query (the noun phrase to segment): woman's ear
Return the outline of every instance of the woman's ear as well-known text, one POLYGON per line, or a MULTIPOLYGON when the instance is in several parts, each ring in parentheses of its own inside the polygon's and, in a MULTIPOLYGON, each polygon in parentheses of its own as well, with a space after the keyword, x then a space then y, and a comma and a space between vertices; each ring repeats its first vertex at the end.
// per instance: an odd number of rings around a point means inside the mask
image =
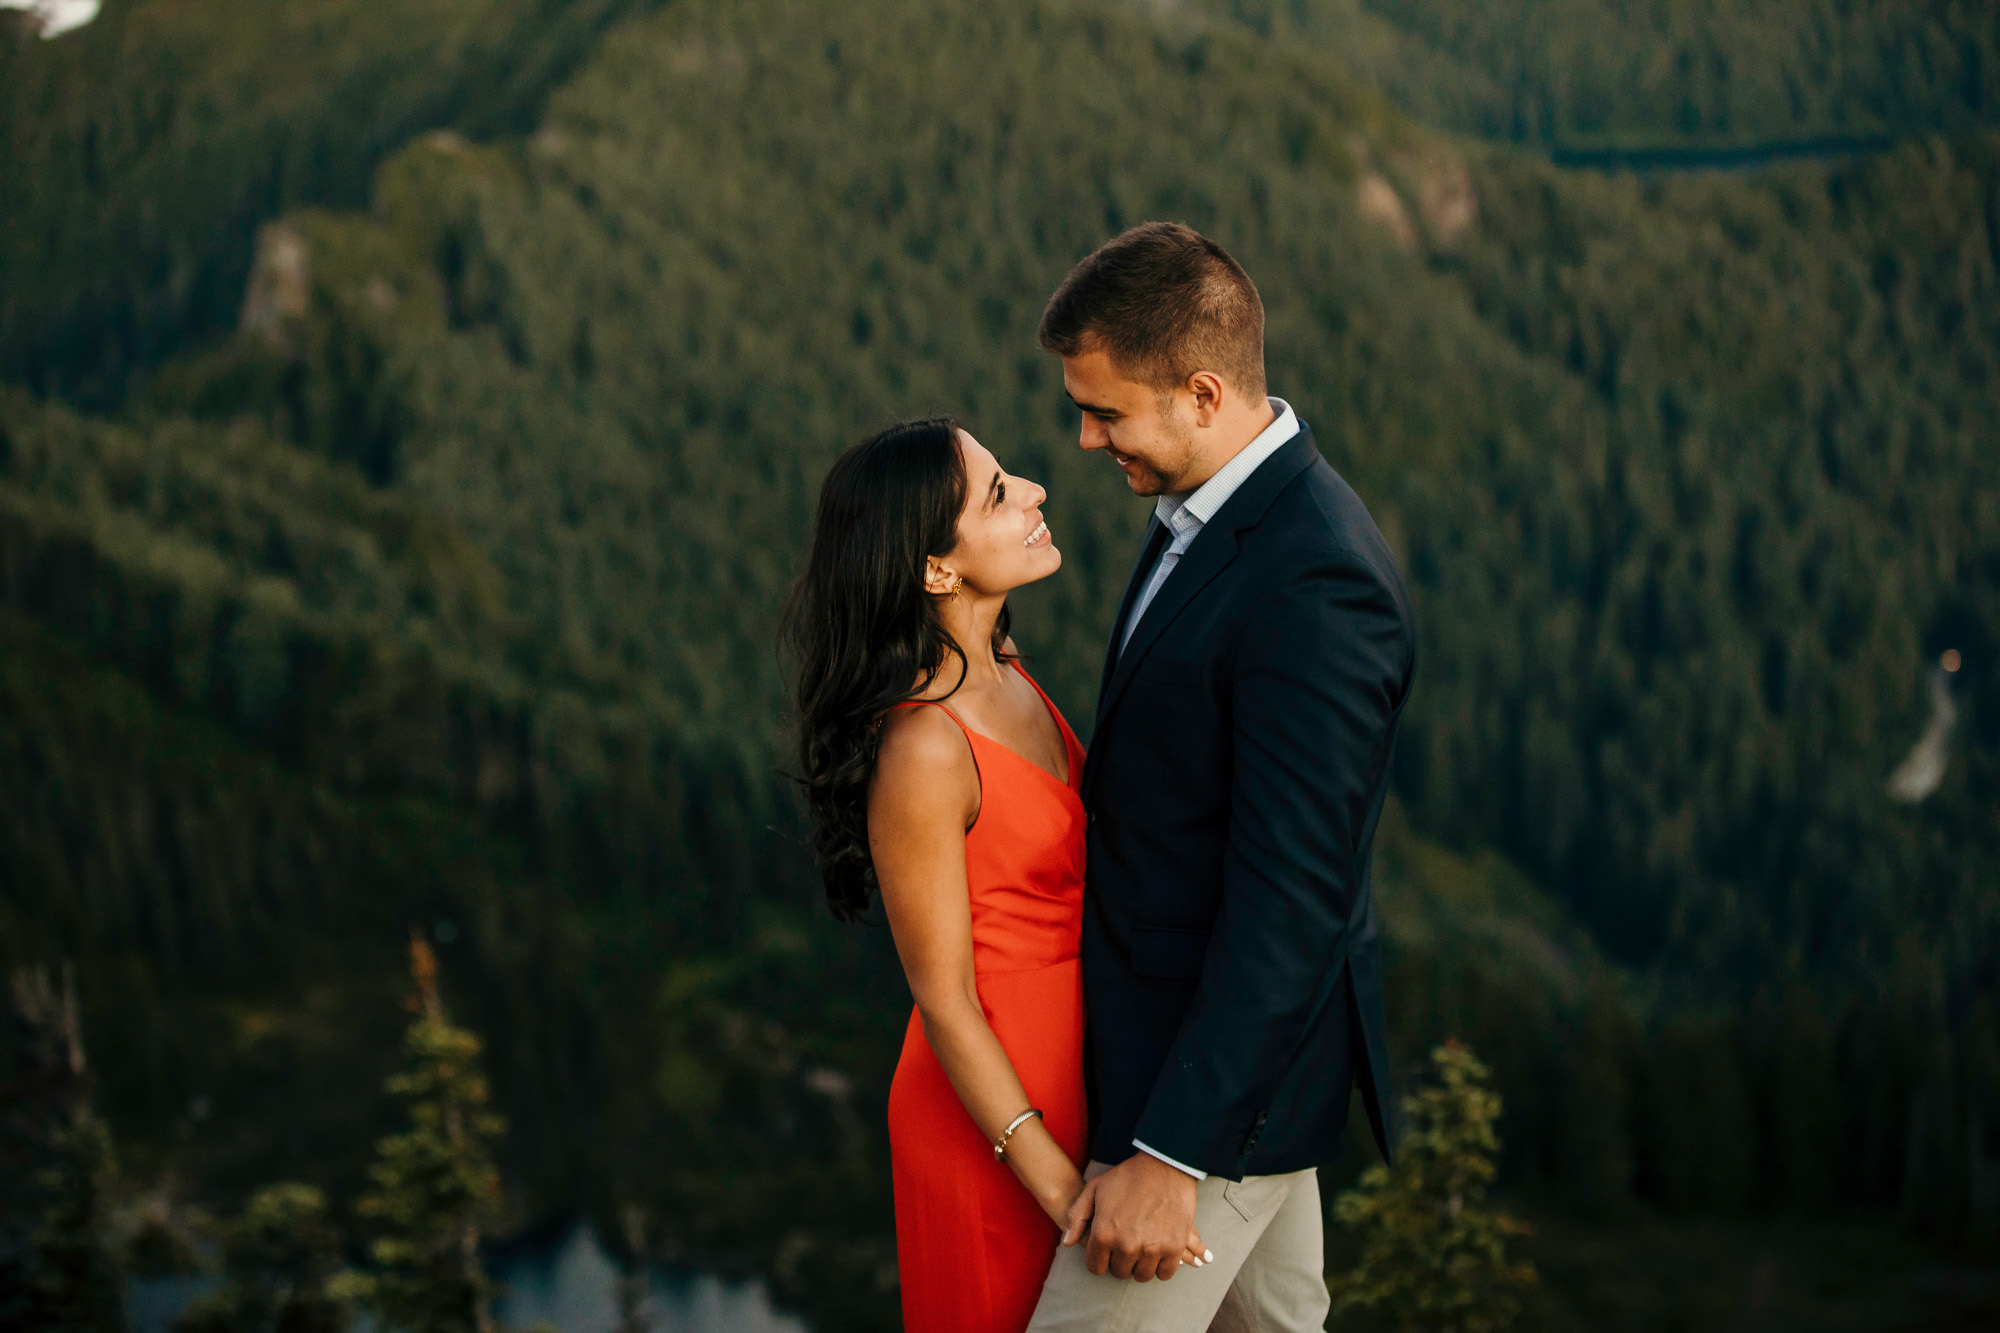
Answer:
POLYGON ((952 594, 958 586, 959 578, 954 572, 948 569, 935 557, 927 557, 925 580, 926 591, 935 595, 944 596, 952 594))

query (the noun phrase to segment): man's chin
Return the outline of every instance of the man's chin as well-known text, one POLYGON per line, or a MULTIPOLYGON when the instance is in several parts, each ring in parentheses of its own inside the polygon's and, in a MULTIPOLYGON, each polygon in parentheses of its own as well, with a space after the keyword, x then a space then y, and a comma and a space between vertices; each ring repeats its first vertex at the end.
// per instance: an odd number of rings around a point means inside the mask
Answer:
POLYGON ((1143 468, 1122 468, 1129 488, 1134 495, 1142 497, 1156 497, 1164 492, 1165 486, 1164 480, 1158 474, 1143 468))

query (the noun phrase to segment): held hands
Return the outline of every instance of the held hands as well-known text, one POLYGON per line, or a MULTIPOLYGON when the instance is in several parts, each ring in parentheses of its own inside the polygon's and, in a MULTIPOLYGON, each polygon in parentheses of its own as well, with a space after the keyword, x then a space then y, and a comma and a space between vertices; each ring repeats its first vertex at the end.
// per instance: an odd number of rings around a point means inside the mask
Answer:
POLYGON ((1062 1245, 1071 1246, 1087 1238, 1086 1266, 1091 1273, 1143 1281, 1170 1279, 1183 1262, 1198 1268, 1213 1260, 1193 1226, 1197 1185, 1193 1177, 1142 1152, 1086 1183, 1068 1210, 1062 1245))

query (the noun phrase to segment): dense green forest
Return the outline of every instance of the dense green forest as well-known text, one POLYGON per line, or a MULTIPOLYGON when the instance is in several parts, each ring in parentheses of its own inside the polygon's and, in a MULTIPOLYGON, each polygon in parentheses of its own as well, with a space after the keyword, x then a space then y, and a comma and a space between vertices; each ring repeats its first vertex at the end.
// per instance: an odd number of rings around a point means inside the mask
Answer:
POLYGON ((1975 0, 1548 0, 1197 0, 1195 11, 1246 25, 1278 42, 1322 50, 1426 121, 1474 135, 1557 147, 1630 149, 1745 146, 1802 141, 1866 141, 1923 132, 1964 132, 2000 122, 2000 13, 1975 0))
POLYGON ((1075 418, 1033 333, 1044 297, 1073 260, 1130 222, 1176 216, 1222 239, 1260 282, 1269 313, 1270 378, 1373 507, 1411 577, 1424 654, 1381 857, 1398 1059, 1459 1034, 1493 1066, 1507 1100, 1502 1185, 1569 1217, 1694 1219, 1848 1211, 1957 1251, 2000 1232, 2000 675, 2000 133, 1992 132, 1995 20, 1982 6, 1234 6, 1219 23, 1143 5, 736 2, 272 6, 112 0, 100 21, 51 43, 0 43, 0 199, 0 755, 0 965, 78 959, 98 1093, 129 1162, 217 1208, 282 1175, 353 1201, 394 1049, 407 927, 432 932, 458 1012, 488 1039, 513 1225, 634 1202, 681 1223, 664 1252, 750 1266, 829 1327, 876 1327, 894 1305, 882 1107, 905 1000, 884 933, 820 919, 786 781, 776 622, 821 468, 882 420, 948 410, 1050 494, 1063 574, 1023 595, 1015 621, 1034 668, 1086 735, 1100 651, 1146 511, 1073 442, 1075 418), (1536 142, 1901 135, 1885 152, 1740 176, 1600 176, 1447 130, 1536 142), (1930 718, 1933 664, 1951 648, 1957 728, 1936 793, 1897 805, 1885 785, 1930 718))
POLYGON ((0 189, 8 223, 0 233, 0 375, 48 393, 105 405, 122 399, 137 372, 197 340, 220 335, 235 323, 257 224, 301 203, 353 206, 366 201, 374 165, 419 130, 445 125, 483 136, 530 129, 549 88, 569 76, 607 26, 655 5, 637 0, 542 0, 526 5, 483 0, 424 0, 392 7, 347 0, 273 6, 242 0, 187 5, 158 0, 108 0, 98 20, 54 42, 34 41, 19 14, 0 14, 0 189))

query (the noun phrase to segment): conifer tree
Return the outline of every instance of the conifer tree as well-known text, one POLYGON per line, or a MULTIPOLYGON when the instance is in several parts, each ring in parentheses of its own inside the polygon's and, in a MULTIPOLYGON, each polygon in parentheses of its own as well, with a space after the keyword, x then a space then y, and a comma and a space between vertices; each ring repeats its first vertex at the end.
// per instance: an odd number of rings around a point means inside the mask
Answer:
POLYGON ((339 1238, 329 1223, 323 1192, 308 1184, 286 1182, 266 1186, 253 1195, 240 1216, 226 1228, 223 1237, 225 1280, 221 1289, 194 1305, 176 1321, 174 1333, 343 1333, 351 1324, 351 1308, 338 1289, 341 1268, 339 1238))
POLYGON ((496 1207, 500 1181, 488 1145, 502 1130, 502 1120, 487 1109, 489 1089, 479 1067, 480 1041, 474 1034, 450 1024, 438 993, 435 956, 420 936, 412 935, 411 950, 417 1016, 405 1035, 406 1068, 386 1082, 387 1090, 409 1102, 410 1128, 380 1141, 370 1176, 374 1187, 360 1202, 360 1211, 378 1230, 370 1249, 378 1270, 363 1283, 348 1288, 368 1298, 383 1325, 407 1333, 492 1333, 491 1288, 479 1255, 480 1228, 496 1207))
POLYGON ((13 1020, 5 1075, 0 1075, 0 1249, 0 1327, 37 1329, 46 1333, 123 1333, 124 1317, 121 1275, 105 1241, 106 1205, 116 1174, 110 1135, 90 1107, 74 975, 66 966, 59 991, 44 968, 19 968, 11 976, 13 1020))
POLYGON ((1536 1279, 1531 1265, 1509 1261, 1507 1240, 1530 1230, 1512 1217, 1476 1207, 1494 1177, 1498 1140, 1493 1128, 1502 1099, 1488 1087, 1489 1072, 1465 1047, 1452 1040, 1431 1053, 1437 1082, 1404 1101, 1407 1123, 1394 1168, 1376 1165, 1335 1201, 1337 1220, 1364 1233, 1365 1247, 1356 1269, 1330 1280, 1335 1312, 1365 1308, 1385 1315, 1393 1327, 1413 1333, 1492 1333, 1508 1326, 1521 1310, 1517 1293, 1536 1279))

